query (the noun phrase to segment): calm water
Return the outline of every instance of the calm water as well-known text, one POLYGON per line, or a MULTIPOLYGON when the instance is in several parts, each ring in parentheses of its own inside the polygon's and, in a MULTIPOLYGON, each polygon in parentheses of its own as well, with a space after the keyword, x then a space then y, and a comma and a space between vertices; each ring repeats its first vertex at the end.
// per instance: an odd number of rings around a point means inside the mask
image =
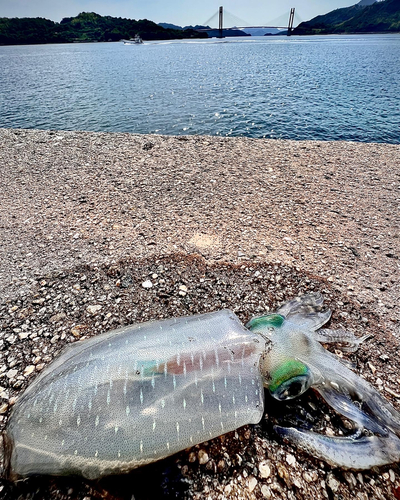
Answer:
POLYGON ((205 41, 149 42, 139 46, 125 46, 121 43, 80 44, 0 47, 0 127, 104 131, 173 134, 201 134, 299 139, 370 141, 400 143, 400 35, 380 35, 307 37, 259 37, 205 41))

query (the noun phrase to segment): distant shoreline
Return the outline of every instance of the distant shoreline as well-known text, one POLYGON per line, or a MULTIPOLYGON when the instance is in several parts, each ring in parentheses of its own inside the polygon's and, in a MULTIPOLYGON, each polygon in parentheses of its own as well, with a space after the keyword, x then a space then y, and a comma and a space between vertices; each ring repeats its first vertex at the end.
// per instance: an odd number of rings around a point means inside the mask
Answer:
MULTIPOLYGON (((377 35, 400 35, 400 31, 395 32, 374 32, 340 33, 309 34, 301 34, 286 36, 288 35, 278 35, 274 34, 261 36, 246 35, 246 39, 253 38, 279 38, 314 37, 323 36, 321 37, 336 36, 377 35)), ((81 40, 83 41, 56 42, 21 43, 12 43, 8 44, 0 43, 0 47, 13 46, 23 46, 46 45, 56 45, 79 44, 116 43, 122 43, 122 40, 112 41, 81 40)), ((192 41, 192 38, 177 38, 175 39, 167 39, 170 41, 192 41)), ((216 39, 218 38, 216 37, 197 39, 197 41, 205 41, 205 42, 216 39)), ((144 40, 144 42, 162 42, 167 40, 163 39, 156 39, 152 40, 144 40)), ((240 39, 243 37, 225 37, 229 39, 240 39)))

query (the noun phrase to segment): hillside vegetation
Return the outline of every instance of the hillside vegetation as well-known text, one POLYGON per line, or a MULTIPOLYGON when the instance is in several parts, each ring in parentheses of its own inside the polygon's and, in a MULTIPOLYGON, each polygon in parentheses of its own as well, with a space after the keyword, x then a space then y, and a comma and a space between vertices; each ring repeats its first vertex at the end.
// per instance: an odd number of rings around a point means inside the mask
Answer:
POLYGON ((337 9, 324 15, 318 16, 306 22, 301 23, 292 33, 297 35, 320 34, 353 33, 371 33, 400 32, 400 0, 384 0, 386 1, 376 2, 371 5, 367 5, 363 2, 353 6, 346 8, 337 9))
POLYGON ((95 13, 88 13, 84 12, 75 17, 65 18, 59 23, 41 18, 0 18, 0 45, 21 44, 58 43, 79 42, 94 42, 115 41, 131 38, 138 34, 145 40, 160 40, 182 38, 202 38, 208 36, 204 33, 199 33, 193 30, 180 30, 166 29, 149 20, 135 20, 105 16, 101 16, 95 13))

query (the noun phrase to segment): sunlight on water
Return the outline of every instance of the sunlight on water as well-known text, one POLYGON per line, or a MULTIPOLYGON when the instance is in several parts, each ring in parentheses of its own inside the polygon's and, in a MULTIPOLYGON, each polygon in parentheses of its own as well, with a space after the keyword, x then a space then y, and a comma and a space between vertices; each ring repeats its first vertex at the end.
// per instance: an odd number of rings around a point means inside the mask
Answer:
POLYGON ((400 143, 400 99, 398 91, 400 35, 320 36, 318 37, 250 37, 235 39, 148 42, 139 46, 108 43, 0 47, 1 127, 9 127, 173 134, 202 134, 293 139, 348 140, 400 143))

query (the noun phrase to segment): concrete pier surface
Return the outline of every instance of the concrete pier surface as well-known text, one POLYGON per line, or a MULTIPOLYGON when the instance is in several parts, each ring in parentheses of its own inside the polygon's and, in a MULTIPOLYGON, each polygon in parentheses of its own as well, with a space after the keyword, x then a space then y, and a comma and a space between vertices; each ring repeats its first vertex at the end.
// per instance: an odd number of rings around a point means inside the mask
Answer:
POLYGON ((179 252, 201 254, 206 260, 236 262, 244 260, 286 263, 321 276, 362 303, 370 305, 390 323, 399 326, 400 282, 399 278, 400 234, 400 145, 341 142, 306 142, 196 136, 173 137, 148 135, 1 129, 0 134, 0 214, 1 220, 0 287, 2 299, 28 288, 35 276, 54 270, 73 268, 77 263, 111 262, 128 256, 143 257, 179 252))
MULTIPOLYGON (((67 343, 128 323, 231 307, 243 321, 303 292, 321 290, 334 313, 330 327, 374 335, 351 358, 360 373, 400 409, 400 145, 369 143, 297 141, 201 136, 170 136, 80 132, 0 129, 0 428, 5 425, 12 401, 67 343)), ((326 498, 340 493, 341 498, 399 498, 399 465, 366 473, 360 478, 352 473, 343 473, 269 437, 256 427, 192 450, 156 469, 143 469, 134 482, 128 481, 119 497, 116 485, 101 486, 119 498, 151 498, 146 492, 134 489, 146 478, 157 486, 153 498, 183 488, 179 478, 185 476, 187 489, 179 498, 202 498, 205 490, 209 498, 274 498, 275 492, 288 499, 295 487, 295 498, 326 498), (163 481, 167 468, 170 484, 163 481)), ((72 481, 62 483, 40 482, 42 497, 61 498, 96 497, 90 486, 72 481)), ((28 497, 40 484, 27 482, 19 498, 28 497)))

